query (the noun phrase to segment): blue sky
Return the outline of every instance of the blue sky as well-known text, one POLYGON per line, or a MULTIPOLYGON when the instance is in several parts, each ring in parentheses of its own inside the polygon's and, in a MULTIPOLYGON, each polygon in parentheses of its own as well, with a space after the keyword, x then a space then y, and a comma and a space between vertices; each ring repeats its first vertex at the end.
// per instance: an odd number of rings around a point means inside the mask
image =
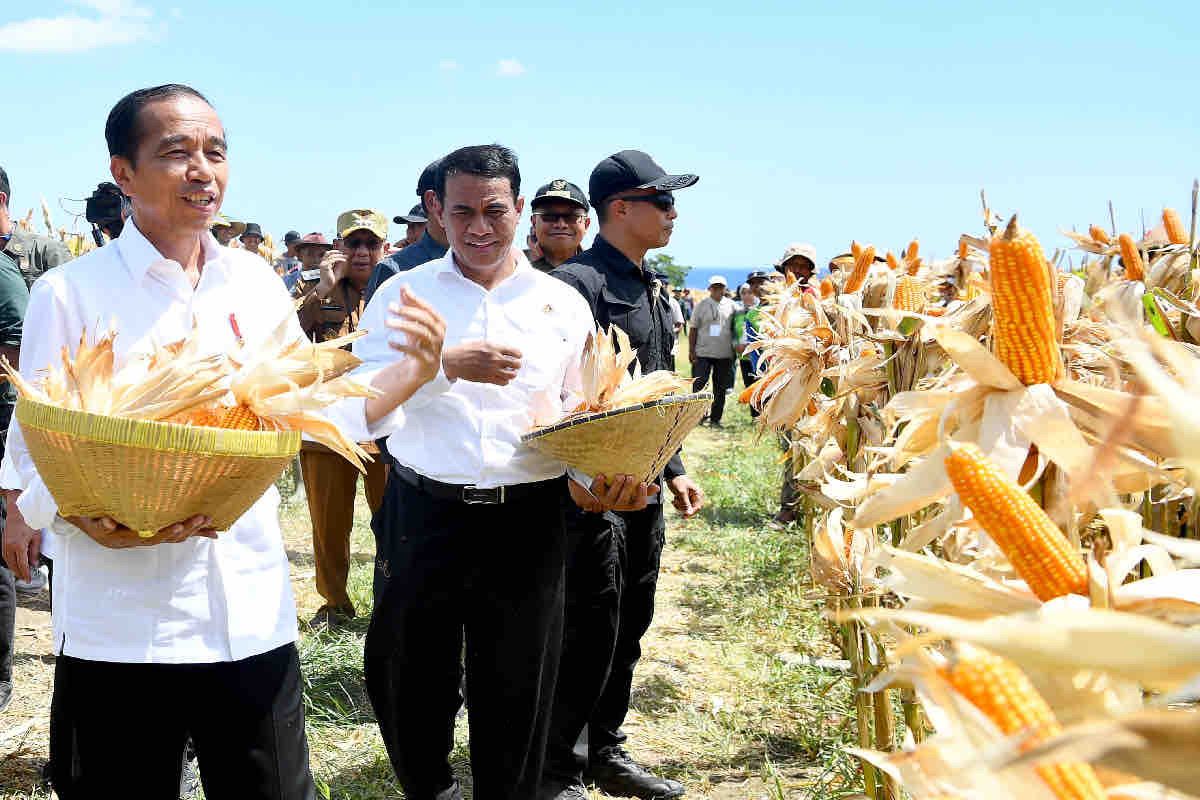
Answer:
POLYGON ((1018 212, 1049 248, 1066 243, 1056 228, 1107 222, 1106 201, 1114 200, 1121 229, 1140 232, 1142 211, 1152 224, 1165 203, 1186 213, 1192 177, 1200 173, 1200 93, 1196 92, 1198 11, 1187 1, 1105 7, 1097 2, 1013 3, 976 12, 963 3, 714 3, 709 7, 663 2, 546 3, 499 6, 329 2, 162 4, 148 0, 8 0, 0 6, 0 67, 8 86, 0 158, 12 181, 19 215, 45 195, 60 226, 69 222, 57 199, 84 196, 108 174, 102 127, 110 106, 128 90, 163 82, 188 82, 209 96, 227 126, 232 171, 225 211, 280 235, 288 228, 329 231, 339 210, 365 206, 399 214, 415 202, 415 177, 429 160, 460 145, 498 140, 518 151, 527 191, 558 175, 585 186, 593 164, 611 152, 630 147, 648 151, 669 171, 698 173, 701 181, 678 195, 680 215, 668 253, 693 266, 756 266, 773 261, 791 240, 813 241, 822 259, 845 250, 852 238, 898 250, 915 234, 930 255, 947 255, 961 231, 980 231, 978 190, 985 186, 993 209, 1018 212))

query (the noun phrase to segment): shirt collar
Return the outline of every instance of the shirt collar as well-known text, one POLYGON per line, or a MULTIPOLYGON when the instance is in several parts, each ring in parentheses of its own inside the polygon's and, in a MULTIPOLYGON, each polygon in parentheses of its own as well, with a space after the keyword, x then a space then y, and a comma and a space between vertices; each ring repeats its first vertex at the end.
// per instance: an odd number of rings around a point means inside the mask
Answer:
MULTIPOLYGON (((466 280, 470 280, 463 276, 454 259, 454 253, 453 248, 448 248, 445 253, 437 262, 435 272, 439 275, 456 275, 466 280)), ((500 285, 528 273, 537 271, 532 266, 522 250, 514 245, 510 251, 516 259, 515 271, 500 285)))
POLYGON ((643 280, 647 280, 651 277, 640 267, 629 259, 626 255, 598 234, 594 239, 593 246, 603 258, 615 267, 622 269, 643 280))
MULTIPOLYGON (((168 261, 140 231, 131 217, 126 222, 121 234, 113 243, 118 249, 123 261, 135 283, 140 283, 152 268, 168 261)), ((224 252, 210 232, 201 236, 201 243, 205 268, 214 267, 223 259, 224 252)))

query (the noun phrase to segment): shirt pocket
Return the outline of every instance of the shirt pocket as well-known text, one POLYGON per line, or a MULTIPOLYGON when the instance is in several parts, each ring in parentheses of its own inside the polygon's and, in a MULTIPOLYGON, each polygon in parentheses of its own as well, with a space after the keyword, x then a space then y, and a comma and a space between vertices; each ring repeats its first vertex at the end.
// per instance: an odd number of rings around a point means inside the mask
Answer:
POLYGON ((632 346, 636 349, 642 349, 646 343, 651 322, 649 305, 640 298, 628 298, 620 295, 606 286, 601 292, 604 313, 600 320, 604 324, 617 326, 628 335, 632 346))

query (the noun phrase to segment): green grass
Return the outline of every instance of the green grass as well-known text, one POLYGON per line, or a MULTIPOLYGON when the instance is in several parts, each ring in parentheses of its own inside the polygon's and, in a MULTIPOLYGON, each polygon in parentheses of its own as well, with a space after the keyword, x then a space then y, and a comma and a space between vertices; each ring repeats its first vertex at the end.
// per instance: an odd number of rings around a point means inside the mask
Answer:
MULTIPOLYGON (((671 513, 654 626, 646 638, 627 727, 633 754, 663 773, 684 781, 689 797, 739 800, 762 797, 833 800, 860 788, 854 763, 841 752, 853 737, 852 691, 847 678, 818 668, 785 665, 780 653, 837 656, 807 573, 807 545, 798 529, 770 530, 766 523, 777 508, 780 471, 774 437, 756 438, 744 407, 729 406, 723 430, 700 429, 688 440, 684 461, 708 495, 708 506, 696 519, 684 522, 671 513)), ((373 543, 364 502, 360 496, 352 542, 350 593, 361 616, 342 629, 317 633, 304 626, 300 646, 312 766, 321 797, 359 800, 399 797, 400 793, 378 733, 362 681, 362 648, 370 609, 373 543)), ((301 496, 284 505, 283 520, 302 620, 310 617, 320 603, 313 589, 308 514, 301 496)), ((468 776, 466 720, 459 720, 452 760, 459 776, 468 776)), ((3 786, 0 796, 44 798, 24 776, 20 785, 3 786)), ((35 769, 32 763, 7 772, 27 776, 35 769)), ((0 730, 18 723, 6 714, 0 730)), ((0 751, 0 774, 5 773, 5 755, 0 751)))

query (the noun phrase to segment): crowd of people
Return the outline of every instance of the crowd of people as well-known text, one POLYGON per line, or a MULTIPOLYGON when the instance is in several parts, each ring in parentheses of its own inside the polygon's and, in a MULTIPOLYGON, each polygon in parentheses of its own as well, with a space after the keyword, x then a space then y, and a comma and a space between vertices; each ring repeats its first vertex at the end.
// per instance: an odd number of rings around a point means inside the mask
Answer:
MULTIPOLYGON (((472 777, 476 799, 581 800, 589 783, 612 795, 662 800, 683 796, 686 788, 641 766, 630 754, 623 728, 643 637, 651 624, 669 500, 685 518, 698 514, 706 500, 677 452, 657 481, 579 473, 520 444, 534 420, 572 410, 581 391, 580 354, 596 323, 626 332, 643 372, 676 369, 676 344, 685 330, 697 392, 712 382, 711 425, 720 426, 738 366, 747 385, 758 377, 754 343, 771 283, 786 274, 809 284, 818 264, 811 245, 791 245, 773 269, 753 271, 735 291, 718 275, 700 301, 645 267, 647 252, 668 245, 676 218, 675 193, 696 184, 697 175, 668 173, 643 151, 623 150, 598 161, 584 190, 563 177, 539 185, 529 202, 533 224, 520 246, 517 231, 525 204, 516 154, 500 145, 464 146, 435 160, 416 178, 416 205, 390 221, 407 227, 403 240, 389 243, 387 215, 356 207, 337 215, 333 239, 289 230, 273 264, 262 258, 262 227, 219 217, 230 157, 220 116, 198 90, 174 84, 135 91, 115 104, 104 127, 113 182, 97 189, 96 249, 74 260, 59 241, 20 230, 9 213, 13 189, 0 169, 0 352, 31 381, 97 319, 116 321, 118 365, 154 342, 170 342, 193 330, 213 353, 264 340, 286 319, 290 335, 325 341, 357 331, 358 379, 378 389, 376 397, 343 401, 329 413, 374 455, 363 479, 376 545, 373 602, 364 653, 366 687, 396 776, 409 800, 453 800, 462 794, 449 763, 456 713, 468 703, 472 777), (598 233, 585 250, 594 212, 598 233)), ((15 395, 5 385, 0 420, 7 434, 0 476, 6 514, 0 572, 0 710, 11 697, 14 593, 38 591, 39 565, 48 565, 56 662, 48 773, 59 797, 173 798, 191 751, 209 798, 313 798, 303 714, 296 611, 279 526, 277 493, 272 489, 228 531, 213 531, 206 516, 182 520, 146 538, 108 518, 61 517, 12 417, 15 395)), ((335 452, 306 440, 300 452, 321 605, 310 626, 338 626, 357 613, 347 591, 351 524, 359 473, 335 452)), ((778 521, 795 514, 787 477, 778 521)))

